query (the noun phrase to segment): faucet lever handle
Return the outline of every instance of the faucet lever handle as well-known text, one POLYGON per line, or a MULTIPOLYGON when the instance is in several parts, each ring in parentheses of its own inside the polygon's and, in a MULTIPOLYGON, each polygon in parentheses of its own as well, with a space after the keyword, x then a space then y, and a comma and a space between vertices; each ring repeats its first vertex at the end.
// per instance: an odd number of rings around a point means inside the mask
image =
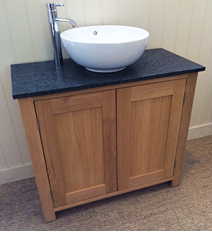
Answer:
POLYGON ((57 7, 59 6, 60 7, 64 6, 64 4, 54 4, 56 8, 57 7))
POLYGON ((64 4, 48 3, 46 5, 48 10, 51 11, 56 11, 56 7, 60 6, 64 6, 64 4))

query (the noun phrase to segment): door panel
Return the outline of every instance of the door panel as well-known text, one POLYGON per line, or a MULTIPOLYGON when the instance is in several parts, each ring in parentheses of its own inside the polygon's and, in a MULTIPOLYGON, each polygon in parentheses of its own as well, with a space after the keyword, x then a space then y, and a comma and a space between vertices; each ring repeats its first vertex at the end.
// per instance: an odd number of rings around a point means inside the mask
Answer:
POLYGON ((75 111, 63 114, 58 114, 54 116, 54 124, 56 129, 58 148, 59 146, 59 152, 61 155, 60 159, 62 164, 63 175, 69 178, 64 178, 65 189, 67 193, 98 185, 104 183, 104 171, 103 155, 102 132, 102 112, 101 107, 96 107, 98 108, 94 108, 83 110, 75 111))
POLYGON ((181 115, 181 111, 182 107, 186 80, 182 80, 172 81, 128 88, 119 89, 117 93, 117 130, 118 174, 118 190, 121 190, 157 180, 170 177, 173 175, 173 171, 178 132, 181 115))
POLYGON ((109 193, 117 190, 116 175, 116 130, 115 90, 98 93, 94 93, 37 101, 35 104, 38 118, 40 125, 40 130, 47 166, 54 203, 54 208, 63 205, 109 193))
POLYGON ((164 161, 165 157, 162 155, 165 153, 165 149, 167 138, 169 116, 170 116, 171 97, 169 96, 167 97, 163 97, 141 101, 132 102, 131 113, 131 121, 132 119, 131 128, 131 146, 130 167, 130 177, 141 175, 148 173, 154 172, 163 169, 164 161), (146 156, 142 156, 139 154, 149 154, 146 156), (139 114, 143 117, 138 117, 139 114), (149 144, 149 146, 146 145, 149 144))

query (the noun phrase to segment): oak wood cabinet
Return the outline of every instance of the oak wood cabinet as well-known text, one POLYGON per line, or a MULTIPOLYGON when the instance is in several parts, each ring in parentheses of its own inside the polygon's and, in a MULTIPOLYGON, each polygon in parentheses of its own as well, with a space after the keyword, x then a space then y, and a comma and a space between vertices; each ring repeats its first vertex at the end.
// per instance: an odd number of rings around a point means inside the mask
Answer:
POLYGON ((118 158, 118 189, 121 190, 157 180, 173 177, 173 171, 178 134, 180 123, 186 79, 180 79, 182 80, 169 81, 161 83, 157 83, 146 85, 124 88, 117 91, 117 127, 118 135, 117 133, 118 150, 117 154, 118 158))
POLYGON ((111 90, 101 92, 84 94, 73 96, 69 96, 36 101, 35 106, 40 127, 41 138, 43 145, 53 200, 54 207, 60 206, 76 202, 112 192, 117 191, 116 164, 116 127, 115 90, 111 90))
POLYGON ((194 73, 145 81, 58 94, 19 99, 19 103, 29 147, 45 220, 51 221, 56 219, 55 212, 78 205, 105 198, 164 182, 171 181, 171 187, 179 186, 184 153, 196 81, 197 73, 194 73))

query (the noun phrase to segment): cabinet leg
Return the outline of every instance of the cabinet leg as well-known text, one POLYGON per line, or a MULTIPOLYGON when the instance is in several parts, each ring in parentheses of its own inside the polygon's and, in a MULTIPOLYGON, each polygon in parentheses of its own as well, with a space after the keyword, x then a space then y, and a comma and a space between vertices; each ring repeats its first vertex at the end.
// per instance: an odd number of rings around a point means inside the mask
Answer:
POLYGON ((180 178, 176 179, 178 178, 173 179, 171 182, 170 180, 170 185, 173 189, 173 187, 178 187, 180 184, 180 178))
POLYGON ((51 213, 48 209, 48 212, 45 212, 43 209, 43 215, 46 223, 56 220, 56 215, 54 211, 51 211, 51 213))

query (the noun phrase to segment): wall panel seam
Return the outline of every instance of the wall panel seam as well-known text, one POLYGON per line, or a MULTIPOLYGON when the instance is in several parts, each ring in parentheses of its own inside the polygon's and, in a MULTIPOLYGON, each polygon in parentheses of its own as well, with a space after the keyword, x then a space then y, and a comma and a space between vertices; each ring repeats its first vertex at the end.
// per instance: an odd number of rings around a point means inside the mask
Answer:
POLYGON ((211 102, 209 113, 208 121, 210 122, 210 118, 212 117, 212 99, 211 102))
MULTIPOLYGON (((149 16, 148 19, 148 29, 150 32, 150 23, 151 19, 150 21, 151 15, 151 0, 149 0, 148 3, 149 16)), ((151 33, 150 33, 148 42, 147 47, 148 49, 152 48, 149 46, 151 38, 151 33)))
POLYGON ((118 26, 120 24, 120 20, 119 9, 119 0, 117 0, 117 18, 118 26))
MULTIPOLYGON (((208 121, 210 121, 210 116, 212 112, 212 100, 211 98, 211 103, 208 116, 208 121)), ((211 63, 212 63, 212 48, 211 46, 210 55, 209 62, 208 63, 208 67, 210 64, 211 63), (210 62, 210 61, 211 61, 211 62, 210 62)), ((207 72, 208 75, 206 76, 211 76, 211 72, 210 74, 207 72)), ((205 92, 204 95, 205 97, 205 92)), ((204 98, 203 97, 203 99, 204 99, 204 98)))
POLYGON ((166 6, 165 8, 166 3, 165 5, 166 0, 163 0, 163 12, 164 10, 163 17, 162 30, 162 36, 161 47, 163 47, 164 43, 164 34, 165 24, 165 20, 166 6))
POLYGON ((182 1, 178 0, 178 12, 177 16, 178 14, 177 19, 176 29, 175 40, 174 51, 176 54, 177 42, 177 38, 179 26, 179 18, 180 12, 181 2, 182 1))
POLYGON ((100 12, 101 16, 101 20, 100 21, 102 26, 103 22, 103 0, 100 0, 100 7, 101 9, 100 10, 101 14, 100 12))
MULTIPOLYGON (((68 0, 64 0, 65 12, 65 17, 68 18, 68 8, 67 5, 68 7, 67 1, 68 0)), ((68 24, 67 22, 66 26, 66 30, 68 30, 69 29, 68 24)))
POLYGON ((3 0, 3 5, 6 19, 9 33, 11 44, 12 51, 14 56, 15 62, 16 64, 18 60, 17 57, 14 47, 15 47, 14 44, 12 37, 10 24, 8 18, 7 10, 5 9, 7 9, 6 6, 5 1, 7 0, 3 0))
POLYGON ((135 0, 133 2, 133 24, 135 27, 135 21, 136 23, 135 17, 136 13, 135 15, 135 4, 136 6, 135 0))
POLYGON ((85 4, 85 0, 83 0, 83 8, 84 22, 84 26, 88 25, 86 23, 86 15, 85 4))
POLYGON ((10 168, 9 167, 6 157, 5 153, 2 147, 2 143, 0 139, 0 149, 3 156, 3 159, 6 166, 6 169, 10 168))
POLYGON ((209 4, 209 0, 207 0, 206 8, 205 9, 204 16, 203 25, 201 29, 201 36, 200 45, 198 51, 198 63, 200 60, 200 54, 201 46, 203 38, 203 29, 205 29, 206 19, 206 12, 209 4))
POLYGON ((186 53, 186 57, 188 57, 189 46, 191 38, 191 29, 193 20, 194 10, 194 1, 192 1, 192 8, 191 6, 192 10, 190 22, 189 32, 188 35, 189 35, 187 44, 186 53))
POLYGON ((27 24, 29 32, 30 40, 31 45, 33 53, 34 61, 38 61, 36 57, 36 56, 33 40, 32 31, 31 22, 30 24, 29 10, 28 5, 26 0, 24 0, 24 4, 27 20, 27 24))
MULTIPOLYGON (((210 64, 211 61, 212 63, 212 46, 210 52, 210 53, 207 66, 206 65, 206 69, 205 73, 206 71, 205 79, 204 79, 207 85, 207 81, 209 75, 210 77, 211 73, 208 72, 207 69, 207 68, 210 64)), ((202 95, 201 103, 199 108, 200 108, 198 117, 197 122, 199 124, 200 124, 200 120, 203 104, 203 103, 206 93, 206 91, 204 91, 202 95)), ((211 109, 209 111, 208 117, 207 117, 209 121, 210 116, 210 113, 211 109)))
POLYGON ((12 116, 12 115, 9 105, 6 92, 4 85, 1 79, 2 77, 1 71, 0 73, 0 84, 2 87, 3 92, 5 100, 5 101, 8 111, 10 119, 10 120, 12 127, 15 137, 15 139, 17 146, 19 154, 19 155, 21 162, 22 166, 24 163, 23 158, 21 154, 21 151, 20 146, 18 141, 18 137, 15 126, 12 116))
POLYGON ((149 0, 148 4, 149 4, 148 8, 149 6, 149 11, 148 24, 148 28, 150 31, 150 23, 151 19, 150 21, 151 17, 151 0, 149 0))

